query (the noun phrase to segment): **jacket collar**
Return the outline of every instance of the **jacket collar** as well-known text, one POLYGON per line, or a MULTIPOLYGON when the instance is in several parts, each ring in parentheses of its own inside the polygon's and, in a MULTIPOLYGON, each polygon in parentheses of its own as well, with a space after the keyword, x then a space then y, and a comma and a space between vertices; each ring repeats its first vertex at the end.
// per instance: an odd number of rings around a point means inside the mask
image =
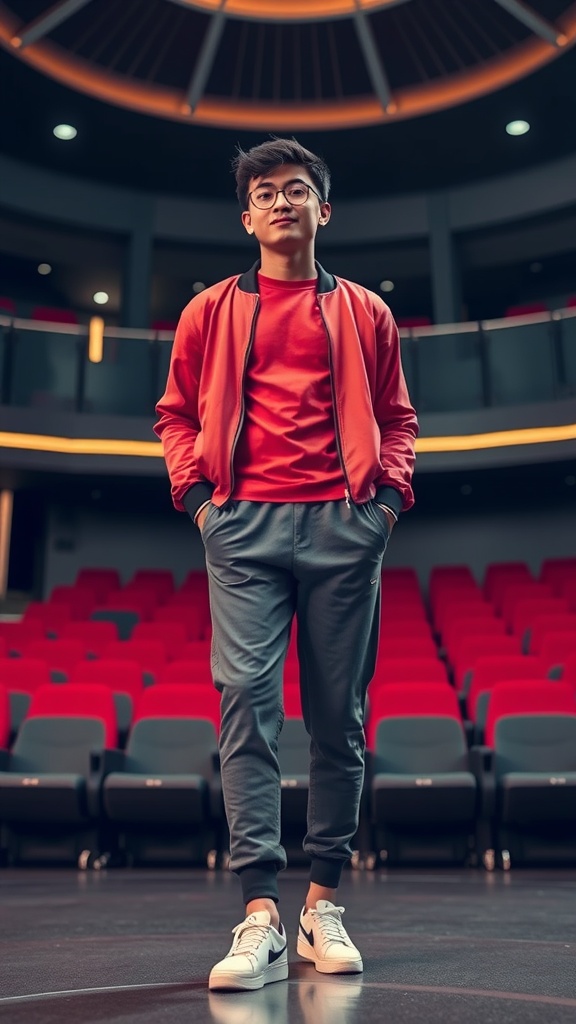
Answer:
MULTIPOLYGON (((261 265, 261 261, 257 260, 250 269, 239 277, 238 282, 238 287, 243 291, 253 293, 258 293, 257 273, 261 265)), ((318 274, 318 282, 317 293, 332 292, 336 287, 336 280, 334 276, 330 274, 315 260, 315 264, 318 274)))

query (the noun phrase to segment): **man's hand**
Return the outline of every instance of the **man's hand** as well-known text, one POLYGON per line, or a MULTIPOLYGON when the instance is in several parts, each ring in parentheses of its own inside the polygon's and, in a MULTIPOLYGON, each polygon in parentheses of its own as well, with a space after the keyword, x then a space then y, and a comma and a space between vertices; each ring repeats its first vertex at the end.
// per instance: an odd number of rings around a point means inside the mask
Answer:
POLYGON ((202 508, 196 519, 196 524, 201 532, 211 504, 206 504, 205 508, 202 508))
POLYGON ((378 507, 385 516, 388 524, 390 535, 397 521, 396 517, 384 506, 378 502, 375 503, 379 506, 378 507))

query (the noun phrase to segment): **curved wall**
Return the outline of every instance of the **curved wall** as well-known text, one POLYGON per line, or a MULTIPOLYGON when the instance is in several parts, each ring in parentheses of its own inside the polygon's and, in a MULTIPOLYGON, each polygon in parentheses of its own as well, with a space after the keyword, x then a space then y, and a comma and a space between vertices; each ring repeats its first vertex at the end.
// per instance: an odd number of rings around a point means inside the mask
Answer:
MULTIPOLYGON (((219 202, 158 195, 104 185, 46 171, 0 156, 0 205, 12 211, 73 225, 130 234, 149 223, 154 238, 227 245, 251 244, 241 227, 236 200, 230 198, 219 202)), ((545 214, 576 203, 576 160, 574 156, 516 174, 466 185, 439 193, 445 198, 450 228, 454 232, 467 231, 545 214)), ((324 243, 331 245, 394 240, 407 240, 428 235, 430 228, 430 203, 436 192, 382 198, 334 201, 335 213, 324 243)))

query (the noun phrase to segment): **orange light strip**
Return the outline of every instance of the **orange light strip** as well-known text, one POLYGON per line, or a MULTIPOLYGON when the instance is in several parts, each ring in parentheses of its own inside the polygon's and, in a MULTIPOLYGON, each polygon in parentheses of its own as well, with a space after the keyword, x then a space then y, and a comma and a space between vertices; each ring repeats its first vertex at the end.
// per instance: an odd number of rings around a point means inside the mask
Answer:
POLYGON ((12 522, 14 492, 7 490, 0 491, 0 598, 4 598, 7 592, 12 522))
MULTIPOLYGON (((355 0, 227 0, 226 14, 234 17, 262 20, 297 20, 302 22, 349 16, 357 12, 358 6, 355 0)), ((216 12, 219 8, 220 0, 176 0, 176 2, 204 11, 216 12)), ((399 0, 359 0, 359 7, 367 12, 398 4, 399 0)))
POLYGON ((101 316, 94 316, 90 318, 89 329, 89 336, 88 357, 90 362, 94 363, 98 363, 102 362, 103 356, 104 320, 101 316))
MULTIPOLYGON (((422 86, 414 86, 394 91, 394 105, 384 111, 376 96, 360 96, 345 100, 309 104, 256 104, 203 97, 192 115, 187 107, 183 91, 128 79, 93 67, 86 61, 66 52, 48 41, 41 41, 17 52, 19 58, 71 88, 138 112, 190 123, 265 131, 320 130, 362 126, 415 117, 458 105, 501 88, 525 76, 555 59, 568 48, 576 44, 576 1, 557 22, 560 35, 567 40, 562 50, 536 37, 507 53, 474 69, 422 86)), ((17 21, 0 6, 0 44, 16 56, 11 40, 16 36, 17 21)))
MULTIPOLYGON (((556 426, 526 428, 465 435, 453 435, 417 438, 416 449, 418 454, 480 450, 576 440, 576 423, 556 426)), ((68 438, 50 435, 0 432, 0 448, 40 451, 74 455, 99 455, 153 457, 161 458, 163 454, 160 442, 113 439, 68 438)))

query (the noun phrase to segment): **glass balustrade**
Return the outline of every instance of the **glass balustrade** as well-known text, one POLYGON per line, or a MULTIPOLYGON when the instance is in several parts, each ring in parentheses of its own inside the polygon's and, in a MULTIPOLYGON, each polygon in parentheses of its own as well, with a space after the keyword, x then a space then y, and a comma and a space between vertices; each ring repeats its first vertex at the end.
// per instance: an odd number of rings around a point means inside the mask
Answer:
MULTIPOLYGON (((576 308, 545 314, 480 322, 403 329, 400 333, 403 364, 412 400, 420 413, 444 413, 543 402, 576 395, 576 308)), ((172 337, 170 333, 109 328, 105 329, 101 361, 90 361, 87 325, 57 325, 0 317, 0 395, 3 406, 34 407, 54 411, 100 415, 153 417, 155 403, 164 390, 169 366, 172 337)))

